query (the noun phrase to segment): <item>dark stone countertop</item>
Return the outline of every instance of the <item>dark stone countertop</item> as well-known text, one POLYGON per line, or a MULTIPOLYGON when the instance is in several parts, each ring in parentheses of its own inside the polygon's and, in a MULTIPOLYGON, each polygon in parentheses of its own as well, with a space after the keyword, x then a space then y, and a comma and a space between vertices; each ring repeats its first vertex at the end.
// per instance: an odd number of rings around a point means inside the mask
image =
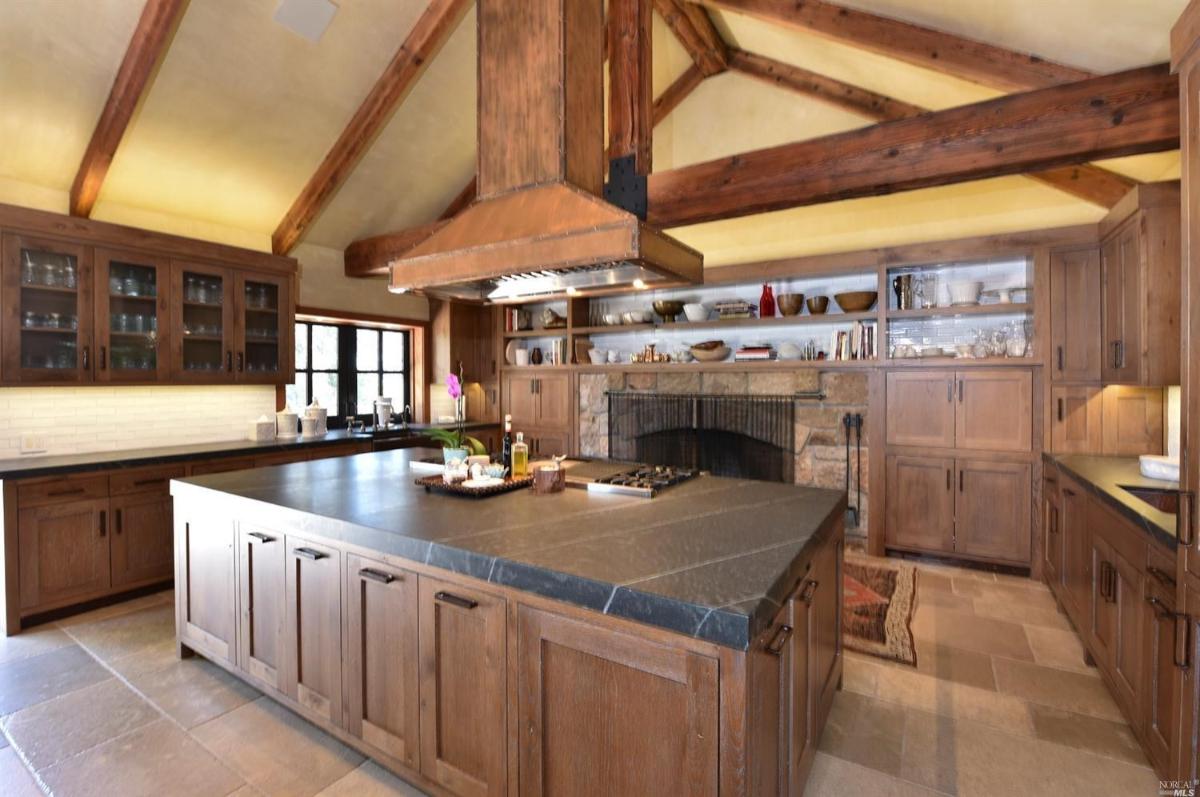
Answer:
POLYGON ((536 495, 526 490, 480 499, 427 492, 416 485, 408 461, 432 453, 430 449, 406 449, 173 481, 172 494, 180 498, 198 498, 214 509, 282 531, 320 536, 667 629, 742 650, 767 627, 803 573, 801 566, 844 514, 847 499, 842 491, 703 476, 669 489, 650 499, 569 489, 554 495, 536 495))
POLYGON ((1073 454, 1054 454, 1044 453, 1044 461, 1054 465, 1078 481, 1087 489, 1132 522, 1143 528, 1161 543, 1172 548, 1177 546, 1176 516, 1160 510, 1123 489, 1120 485, 1165 490, 1179 490, 1179 482, 1153 479, 1142 476, 1137 456, 1112 456, 1073 454))
MULTIPOLYGON (((200 459, 268 454, 349 442, 370 442, 371 434, 351 434, 344 430, 331 430, 326 436, 318 438, 297 438, 260 442, 237 440, 62 455, 33 455, 0 461, 0 480, 39 477, 71 473, 165 464, 200 459)), ((410 424, 409 428, 417 438, 420 432, 435 428, 450 428, 453 424, 410 424)), ((497 423, 481 422, 470 422, 463 425, 468 430, 495 427, 497 423)), ((390 430, 390 436, 394 440, 396 430, 390 430)))

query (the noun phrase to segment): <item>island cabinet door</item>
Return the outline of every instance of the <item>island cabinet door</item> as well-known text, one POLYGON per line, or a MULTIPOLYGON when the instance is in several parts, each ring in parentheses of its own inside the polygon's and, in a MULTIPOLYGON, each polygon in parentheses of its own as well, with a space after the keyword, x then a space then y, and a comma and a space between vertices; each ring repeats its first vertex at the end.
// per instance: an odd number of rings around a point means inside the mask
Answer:
POLYGON ((234 522, 207 507, 190 503, 175 506, 177 632, 182 643, 210 658, 236 665, 236 635, 235 597, 236 593, 235 537, 234 522))
POLYGON ((718 662, 714 659, 522 606, 519 610, 518 644, 519 780, 521 797, 552 797, 556 795, 716 795, 718 787, 718 662))
POLYGON ((816 739, 811 699, 813 678, 811 665, 811 603, 802 597, 811 588, 807 579, 788 601, 782 613, 786 619, 772 640, 767 643, 767 651, 780 655, 781 758, 779 794, 783 797, 798 797, 802 794, 812 758, 815 754, 816 739))
POLYGON ((347 634, 345 657, 347 692, 347 730, 383 755, 415 770, 419 769, 418 590, 417 574, 354 555, 347 555, 345 585, 347 634))
POLYGON ((826 545, 815 558, 806 583, 801 588, 800 599, 809 606, 810 666, 812 675, 810 699, 814 719, 812 728, 823 728, 841 679, 842 667, 842 585, 843 542, 840 533, 837 539, 826 545))
POLYGON ((421 720, 420 753, 422 775, 462 797, 486 797, 507 794, 506 601, 501 597, 463 586, 423 576, 419 577, 419 652, 421 720))
POLYGON ((284 679, 285 693, 320 718, 338 726, 343 726, 342 703, 341 586, 341 551, 289 535, 286 539, 285 567, 286 627, 284 637, 286 646, 282 663, 286 667, 284 679))
POLYGON ((242 524, 238 532, 238 552, 239 592, 241 616, 239 655, 238 666, 262 688, 284 692, 282 661, 286 610, 284 536, 275 531, 242 524))

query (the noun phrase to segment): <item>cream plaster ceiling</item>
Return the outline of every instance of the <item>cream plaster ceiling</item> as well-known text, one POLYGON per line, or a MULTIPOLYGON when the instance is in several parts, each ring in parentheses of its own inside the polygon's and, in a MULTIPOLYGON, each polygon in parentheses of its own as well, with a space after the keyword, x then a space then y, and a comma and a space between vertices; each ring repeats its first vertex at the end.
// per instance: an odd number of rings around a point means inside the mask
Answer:
MULTIPOLYGON (((192 0, 149 95, 135 117, 104 184, 96 217, 262 246, 422 11, 426 0, 344 0, 322 41, 314 44, 271 22, 276 0, 192 0)), ((140 0, 18 0, 5 4, 0 30, 0 200, 64 208, 66 194, 141 8, 140 0)), ((686 228, 680 235, 704 251, 713 264, 1092 221, 1100 209, 1025 178, 1013 177, 786 211, 686 228)), ((472 173, 475 151, 474 14, 468 14, 350 177, 303 239, 306 244, 339 250, 355 239, 429 221, 459 192, 472 173)), ((1169 29, 1186 0, 971 0, 844 0, 848 4, 959 32, 1100 72, 1164 60, 1169 29)), ((707 79, 655 131, 656 170, 864 126, 869 120, 736 74, 707 79)), ((716 26, 734 45, 931 108, 943 108, 996 96, 990 89, 736 14, 715 13, 716 26)), ((691 63, 685 52, 656 15, 654 85, 659 94, 691 63)), ((1143 181, 1178 176, 1177 152, 1114 160, 1103 165, 1143 181)))

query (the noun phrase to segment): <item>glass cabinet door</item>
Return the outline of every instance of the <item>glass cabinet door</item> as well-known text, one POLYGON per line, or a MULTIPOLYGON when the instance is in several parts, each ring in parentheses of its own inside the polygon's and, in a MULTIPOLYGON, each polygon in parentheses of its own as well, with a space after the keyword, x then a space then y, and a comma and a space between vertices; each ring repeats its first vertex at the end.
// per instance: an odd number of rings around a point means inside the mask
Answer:
POLYGON ((90 380, 92 373, 92 273, 91 250, 85 246, 13 235, 3 239, 4 328, 3 345, 4 379, 15 382, 81 382, 90 380))
POLYGON ((293 346, 292 341, 293 329, 290 323, 290 282, 289 277, 241 272, 238 276, 239 320, 239 343, 235 356, 238 381, 252 383, 277 383, 292 371, 293 346))
POLYGON ((173 380, 213 383, 233 381, 233 338, 234 300, 232 275, 225 269, 202 265, 177 263, 172 266, 172 320, 173 380))
POLYGON ((97 347, 96 370, 97 379, 103 381, 152 381, 165 380, 169 377, 168 348, 169 272, 165 263, 143 255, 97 250, 96 255, 96 343, 97 347))

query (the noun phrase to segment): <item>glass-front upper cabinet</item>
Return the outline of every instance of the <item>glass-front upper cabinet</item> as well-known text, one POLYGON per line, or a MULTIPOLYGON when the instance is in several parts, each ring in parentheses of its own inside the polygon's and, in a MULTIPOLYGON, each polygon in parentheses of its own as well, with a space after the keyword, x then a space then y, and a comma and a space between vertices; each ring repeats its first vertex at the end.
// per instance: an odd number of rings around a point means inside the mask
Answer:
POLYGON ((6 381, 33 382, 82 382, 91 380, 93 366, 92 315, 92 264, 90 247, 18 235, 8 235, 3 238, 3 368, 6 381))
POLYGON ((96 378, 100 381, 144 382, 166 380, 170 371, 168 341, 170 336, 169 323, 170 276, 168 263, 144 255, 101 250, 95 252, 96 274, 96 378))
POLYGON ((230 271, 217 267, 187 263, 174 263, 171 268, 172 290, 171 334, 172 378, 177 381, 211 382, 234 381, 234 335, 236 311, 234 305, 234 279, 230 271))
POLYGON ((240 311, 235 365, 238 381, 250 383, 278 383, 283 375, 290 374, 293 368, 293 329, 290 310, 290 281, 289 277, 245 272, 238 275, 237 293, 240 311))

